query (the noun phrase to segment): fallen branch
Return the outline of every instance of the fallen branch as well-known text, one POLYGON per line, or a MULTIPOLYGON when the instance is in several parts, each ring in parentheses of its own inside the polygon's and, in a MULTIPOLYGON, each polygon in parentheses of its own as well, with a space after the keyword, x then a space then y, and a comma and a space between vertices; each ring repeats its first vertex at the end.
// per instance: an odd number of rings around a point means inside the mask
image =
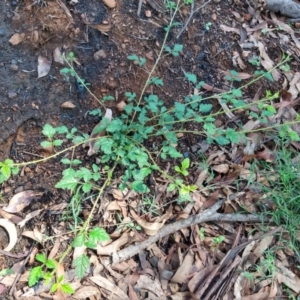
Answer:
MULTIPOLYGON (((145 249, 159 240, 184 228, 198 224, 206 222, 241 222, 245 223, 249 222, 254 223, 263 221, 261 216, 238 214, 221 214, 216 211, 224 204, 225 200, 220 200, 210 208, 201 213, 189 217, 189 218, 175 222, 171 224, 165 225, 162 229, 158 231, 156 235, 149 237, 147 240, 137 243, 119 251, 113 255, 113 263, 119 263, 128 259, 137 254, 141 251, 145 249)), ((268 218, 264 218, 264 222, 271 220, 268 218)))
POLYGON ((273 11, 273 12, 278 13, 289 18, 285 21, 291 22, 295 22, 300 21, 300 4, 292 0, 260 0, 259 7, 260 5, 261 9, 273 11))

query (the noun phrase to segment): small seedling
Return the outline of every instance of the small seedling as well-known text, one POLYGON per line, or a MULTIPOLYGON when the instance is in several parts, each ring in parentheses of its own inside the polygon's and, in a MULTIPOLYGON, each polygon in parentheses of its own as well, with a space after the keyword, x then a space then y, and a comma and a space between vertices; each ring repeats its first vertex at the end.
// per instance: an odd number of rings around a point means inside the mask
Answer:
POLYGON ((176 172, 183 175, 184 176, 186 176, 190 173, 186 170, 189 168, 190 164, 190 159, 188 158, 186 158, 182 161, 181 166, 182 167, 176 166, 174 167, 176 168, 174 168, 176 172))
POLYGON ((205 30, 208 31, 209 31, 212 25, 212 23, 211 22, 207 22, 205 25, 205 30))
POLYGON ((175 44, 173 47, 173 49, 168 46, 165 47, 165 51, 171 54, 176 57, 179 56, 180 52, 182 52, 183 48, 183 45, 181 44, 175 44))
POLYGON ((250 59, 248 60, 249 62, 250 63, 254 66, 260 66, 260 57, 256 55, 255 55, 250 59))
POLYGON ((138 57, 137 55, 133 54, 128 56, 127 55, 127 59, 131 61, 136 62, 140 67, 144 66, 144 65, 146 62, 146 58, 142 57, 138 57))

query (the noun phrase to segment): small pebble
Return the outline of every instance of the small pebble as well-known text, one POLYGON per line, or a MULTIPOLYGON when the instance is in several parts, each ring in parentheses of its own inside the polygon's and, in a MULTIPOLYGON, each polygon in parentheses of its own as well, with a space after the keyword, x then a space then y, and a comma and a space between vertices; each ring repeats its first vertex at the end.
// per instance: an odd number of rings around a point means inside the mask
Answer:
POLYGON ((8 92, 8 98, 12 99, 17 97, 17 93, 15 92, 8 92))
POLYGON ((10 67, 11 70, 16 71, 18 70, 18 66, 15 64, 11 64, 10 67))
POLYGON ((150 18, 152 15, 150 10, 146 10, 145 13, 146 17, 150 18))
POLYGON ((100 50, 95 53, 94 54, 94 58, 95 60, 99 60, 101 58, 106 58, 106 54, 104 50, 100 50))
POLYGON ((11 64, 17 64, 17 60, 13 59, 11 60, 11 64))

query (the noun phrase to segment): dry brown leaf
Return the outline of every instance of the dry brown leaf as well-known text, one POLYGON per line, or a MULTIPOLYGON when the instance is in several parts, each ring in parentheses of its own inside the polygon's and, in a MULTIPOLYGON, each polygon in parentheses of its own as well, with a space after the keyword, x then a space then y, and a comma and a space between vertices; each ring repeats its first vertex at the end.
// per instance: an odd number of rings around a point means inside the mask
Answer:
POLYGON ((220 25, 220 28, 225 32, 233 32, 238 34, 239 36, 240 34, 240 30, 237 28, 230 27, 225 25, 220 25))
POLYGON ((268 297, 269 293, 267 292, 260 292, 258 293, 246 296, 241 297, 240 299, 243 300, 264 300, 268 299, 268 297))
POLYGON ((111 292, 109 299, 116 300, 121 300, 119 299, 126 300, 130 300, 128 296, 117 286, 111 282, 107 279, 99 275, 95 276, 93 276, 89 278, 89 279, 102 288, 103 288, 111 292))
POLYGON ((137 215, 133 209, 130 210, 132 216, 137 223, 143 228, 146 234, 151 236, 156 234, 158 230, 162 228, 164 224, 167 220, 167 215, 169 215, 170 214, 166 214, 160 218, 163 221, 161 222, 155 222, 151 223, 141 219, 141 217, 137 215))
POLYGON ((238 72, 233 76, 231 72, 229 71, 223 71, 224 75, 236 78, 243 80, 248 79, 252 77, 253 76, 247 73, 242 72, 238 72))
POLYGON ((37 216, 44 210, 42 209, 38 210, 37 210, 30 212, 32 213, 27 214, 24 220, 21 221, 17 224, 22 228, 26 223, 26 222, 30 220, 36 216, 37 216))
POLYGON ((121 200, 125 197, 124 196, 121 190, 113 188, 113 189, 110 190, 110 193, 113 195, 114 199, 121 200))
POLYGON ((21 33, 16 33, 10 38, 9 43, 11 43, 13 45, 17 45, 22 42, 23 42, 23 41, 25 38, 25 34, 23 33, 19 34, 21 33))
POLYGON ((3 210, 9 213, 16 213, 21 211, 27 206, 35 199, 36 195, 33 190, 28 190, 17 193, 13 196, 10 201, 8 206, 7 207, 3 207, 3 210))
POLYGON ((65 64, 62 53, 61 48, 62 47, 56 47, 53 53, 53 57, 54 61, 63 65, 65 64))
POLYGON ((51 67, 51 63, 46 57, 40 56, 38 58, 38 68, 37 66, 38 72, 38 77, 36 78, 40 78, 46 76, 49 72, 51 67))
POLYGON ((4 218, 5 219, 9 220, 15 224, 17 224, 23 220, 24 219, 20 217, 13 214, 8 213, 4 211, 1 208, 0 210, 0 216, 4 218))
POLYGON ((32 230, 34 231, 24 231, 22 234, 22 236, 25 236, 30 238, 40 243, 42 243, 44 240, 44 238, 41 232, 40 232, 36 229, 32 230))
POLYGON ((65 108, 72 109, 76 107, 76 106, 73 102, 69 101, 64 102, 61 106, 61 108, 65 108))
POLYGON ((103 130, 102 126, 105 124, 107 124, 111 121, 112 117, 112 111, 111 109, 107 109, 105 114, 101 122, 94 127, 90 136, 90 139, 94 139, 90 141, 89 142, 89 147, 88 156, 90 156, 98 152, 99 150, 99 145, 96 144, 96 142, 97 138, 105 136, 106 132, 105 127, 103 130))
POLYGON ((114 211, 116 210, 120 211, 121 209, 118 203, 118 201, 113 201, 111 202, 110 202, 106 209, 106 210, 110 211, 114 211))
POLYGON ((128 243, 132 242, 137 239, 136 238, 131 236, 130 233, 126 232, 124 233, 123 233, 121 237, 110 244, 106 246, 97 245, 97 254, 100 255, 111 255, 115 253, 124 245, 128 243))
POLYGON ((257 259, 261 257, 265 251, 265 250, 269 248, 270 245, 273 240, 273 236, 271 235, 265 237, 261 240, 253 251, 253 252, 257 259))
POLYGON ((100 295, 100 290, 93 286, 84 286, 77 290, 73 296, 71 296, 75 298, 76 299, 85 299, 92 298, 92 296, 100 295))
POLYGON ((6 219, 2 219, 1 217, 0 222, 0 227, 3 227, 6 231, 8 235, 9 239, 9 243, 7 247, 4 249, 3 250, 8 252, 11 251, 17 242, 17 231, 15 225, 10 221, 6 219))
POLYGON ((189 250, 184 258, 183 262, 177 270, 174 276, 172 277, 171 282, 179 283, 181 284, 186 281, 194 263, 194 252, 191 250, 189 250))
POLYGON ((213 170, 219 173, 225 174, 228 173, 229 169, 229 165, 227 164, 219 164, 221 165, 216 165, 212 167, 213 170))
POLYGON ((149 276, 145 275, 141 275, 138 280, 135 286, 135 288, 142 289, 149 291, 153 293, 160 299, 165 299, 161 297, 165 297, 164 293, 161 287, 159 280, 156 277, 153 281, 149 276))
POLYGON ((115 8, 116 6, 116 1, 114 0, 103 0, 104 4, 108 6, 110 8, 115 8))

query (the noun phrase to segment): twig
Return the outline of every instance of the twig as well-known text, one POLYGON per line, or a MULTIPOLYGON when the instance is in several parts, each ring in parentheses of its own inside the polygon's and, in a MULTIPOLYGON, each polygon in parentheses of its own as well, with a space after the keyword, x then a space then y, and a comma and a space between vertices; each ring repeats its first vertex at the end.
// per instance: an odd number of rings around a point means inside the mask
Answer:
POLYGON ((9 295, 12 295, 14 291, 15 287, 19 280, 25 268, 25 266, 27 263, 30 257, 32 251, 35 245, 36 244, 33 244, 28 252, 26 259, 24 260, 22 266, 21 266, 19 271, 18 274, 16 274, 15 278, 10 290, 9 295))
MULTIPOLYGON (((132 245, 113 254, 113 263, 118 263, 126 260, 130 258, 138 253, 166 236, 178 231, 184 228, 198 224, 206 222, 218 221, 219 222, 253 222, 251 223, 260 222, 262 220, 261 216, 238 214, 221 214, 216 211, 221 207, 225 200, 220 200, 210 208, 199 214, 191 216, 189 218, 182 220, 176 222, 165 226, 155 235, 150 237, 146 240, 142 242, 132 245)), ((263 221, 270 221, 270 219, 268 218, 263 221)))
POLYGON ((138 6, 137 15, 140 16, 142 6, 142 2, 144 1, 140 0, 139 1, 138 6))
POLYGON ((200 10, 200 9, 204 7, 212 1, 210 0, 208 0, 208 1, 199 7, 195 9, 194 8, 194 1, 192 1, 191 7, 191 11, 190 15, 185 24, 180 31, 176 37, 177 40, 183 32, 187 27, 191 20, 194 14, 195 13, 200 10))

